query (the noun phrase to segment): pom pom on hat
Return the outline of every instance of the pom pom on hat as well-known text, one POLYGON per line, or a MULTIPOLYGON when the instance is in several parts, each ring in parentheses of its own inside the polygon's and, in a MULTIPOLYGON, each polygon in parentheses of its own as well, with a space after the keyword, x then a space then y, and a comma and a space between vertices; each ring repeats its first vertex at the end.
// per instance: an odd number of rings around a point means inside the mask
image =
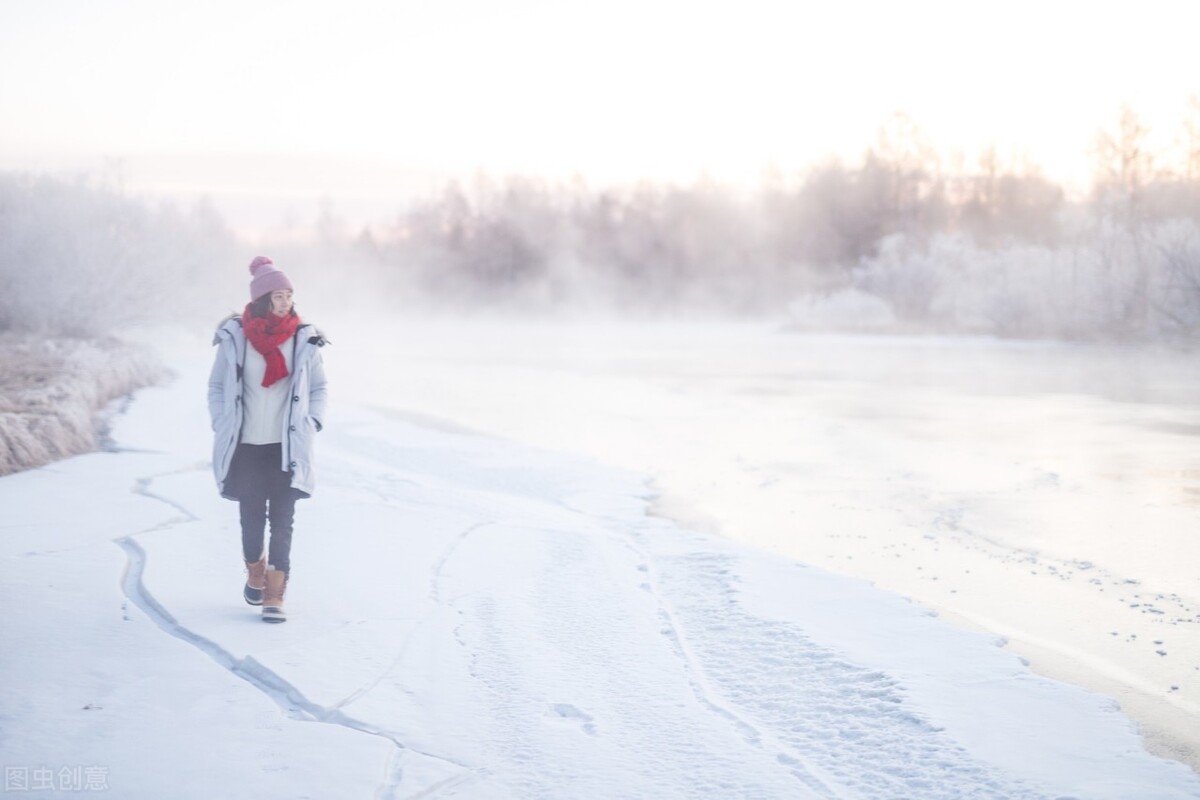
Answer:
POLYGON ((275 267, 273 262, 270 258, 263 256, 256 256, 249 265, 249 270, 252 276, 250 287, 251 301, 256 300, 266 294, 279 289, 293 289, 294 287, 284 272, 275 267))
POLYGON ((264 265, 273 265, 273 261, 269 257, 261 256, 256 256, 249 265, 249 270, 252 275, 256 274, 258 268, 264 265))

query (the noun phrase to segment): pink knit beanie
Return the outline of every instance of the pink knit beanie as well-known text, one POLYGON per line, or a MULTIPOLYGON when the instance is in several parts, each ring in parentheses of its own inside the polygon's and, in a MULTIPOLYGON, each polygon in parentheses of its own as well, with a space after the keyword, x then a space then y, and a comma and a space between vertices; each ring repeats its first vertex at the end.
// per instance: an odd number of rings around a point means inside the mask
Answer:
POLYGON ((266 294, 279 289, 293 289, 292 284, 284 272, 275 267, 271 258, 257 255, 249 265, 249 269, 253 277, 250 284, 251 301, 256 300, 266 294))

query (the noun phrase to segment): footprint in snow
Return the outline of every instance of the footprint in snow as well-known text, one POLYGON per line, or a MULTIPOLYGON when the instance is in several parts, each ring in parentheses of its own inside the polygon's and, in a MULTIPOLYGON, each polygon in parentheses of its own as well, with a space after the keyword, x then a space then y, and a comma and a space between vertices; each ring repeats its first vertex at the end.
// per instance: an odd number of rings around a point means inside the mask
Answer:
POLYGON ((558 718, 569 721, 580 723, 582 730, 589 735, 595 735, 596 731, 592 716, 570 704, 560 704, 551 705, 551 710, 558 718))

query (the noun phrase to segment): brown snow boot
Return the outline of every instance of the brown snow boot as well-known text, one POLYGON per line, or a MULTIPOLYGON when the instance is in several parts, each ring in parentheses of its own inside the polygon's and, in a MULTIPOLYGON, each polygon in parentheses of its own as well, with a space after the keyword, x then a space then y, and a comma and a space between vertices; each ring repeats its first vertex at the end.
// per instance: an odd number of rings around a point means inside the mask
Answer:
POLYGON ((244 599, 248 604, 257 606, 262 605, 265 585, 266 568, 266 559, 263 558, 256 562, 246 562, 246 568, 248 576, 243 593, 244 599))
POLYGON ((283 606, 287 580, 287 574, 281 571, 269 567, 265 573, 265 587, 262 602, 262 618, 264 622, 278 623, 285 622, 287 618, 283 606))

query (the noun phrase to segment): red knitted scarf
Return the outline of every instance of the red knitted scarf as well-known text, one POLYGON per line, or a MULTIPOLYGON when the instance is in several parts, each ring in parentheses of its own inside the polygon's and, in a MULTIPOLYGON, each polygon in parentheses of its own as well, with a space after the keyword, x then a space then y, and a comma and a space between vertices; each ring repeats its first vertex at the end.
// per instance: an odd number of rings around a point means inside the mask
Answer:
POLYGON ((242 317, 242 326, 249 342, 255 350, 264 356, 266 363, 266 369, 261 386, 268 387, 288 375, 286 361, 278 346, 295 335, 301 320, 294 311, 281 318, 269 313, 267 317, 255 317, 251 315, 250 305, 247 305, 242 317))

